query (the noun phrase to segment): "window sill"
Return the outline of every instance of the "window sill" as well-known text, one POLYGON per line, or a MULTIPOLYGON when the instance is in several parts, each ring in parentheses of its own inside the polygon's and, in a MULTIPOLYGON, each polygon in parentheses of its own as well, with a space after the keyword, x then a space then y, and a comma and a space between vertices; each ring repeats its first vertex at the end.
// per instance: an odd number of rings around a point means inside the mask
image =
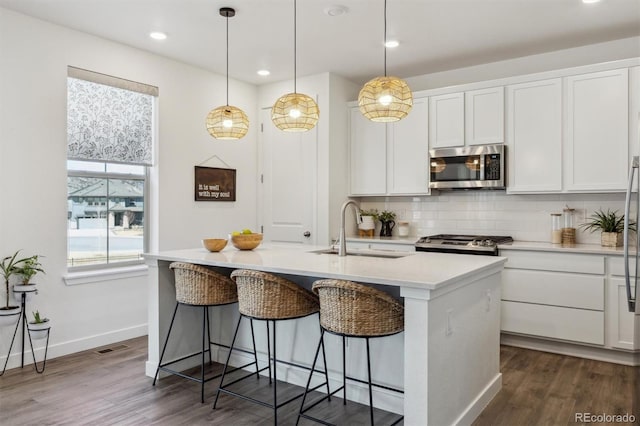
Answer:
POLYGON ((108 268, 97 270, 73 272, 69 273, 62 278, 67 286, 87 284, 122 279, 144 276, 148 275, 148 266, 143 264, 139 265, 113 268, 108 268))

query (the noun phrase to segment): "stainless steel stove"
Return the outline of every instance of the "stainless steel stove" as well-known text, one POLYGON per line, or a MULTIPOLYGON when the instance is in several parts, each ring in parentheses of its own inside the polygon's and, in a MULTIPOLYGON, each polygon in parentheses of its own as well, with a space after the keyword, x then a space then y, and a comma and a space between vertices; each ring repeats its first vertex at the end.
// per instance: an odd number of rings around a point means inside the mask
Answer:
POLYGON ((508 236, 493 236, 471 235, 440 234, 431 236, 421 237, 415 244, 415 251, 453 253, 498 256, 498 245, 503 244, 508 244, 513 242, 513 238, 508 236))

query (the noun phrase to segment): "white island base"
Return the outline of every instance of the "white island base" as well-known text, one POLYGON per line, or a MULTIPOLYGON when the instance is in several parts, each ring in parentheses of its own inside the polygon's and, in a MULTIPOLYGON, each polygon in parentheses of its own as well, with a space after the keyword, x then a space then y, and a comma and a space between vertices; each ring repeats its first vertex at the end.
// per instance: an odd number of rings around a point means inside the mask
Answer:
MULTIPOLYGON (((471 424, 501 388, 501 374, 499 369, 500 309, 501 272, 506 259, 499 257, 433 253, 411 253, 401 258, 388 258, 357 256, 338 257, 334 255, 309 253, 319 247, 264 245, 252 251, 239 251, 230 247, 218 253, 210 253, 203 249, 180 250, 145 254, 149 270, 149 352, 146 370, 148 376, 154 376, 175 303, 175 289, 173 275, 168 266, 173 260, 212 266, 227 274, 238 268, 251 269, 285 275, 307 288, 317 278, 345 279, 369 284, 386 290, 403 299, 405 308, 405 330, 403 334, 377 340, 384 350, 374 351, 372 357, 374 381, 404 388, 404 397, 392 395, 387 390, 374 393, 374 404, 380 408, 404 414, 404 425, 426 425, 471 424)), ((277 356, 310 366, 319 334, 317 316, 313 315, 277 330, 279 348, 288 347, 277 356), (281 346, 280 339, 290 340, 281 346)), ((177 318, 165 359, 173 359, 199 350, 202 315, 199 309, 183 309, 177 318)), ((212 340, 229 344, 237 316, 237 304, 212 309, 212 340)), ((304 387, 307 371, 283 367, 283 374, 278 373, 278 378, 304 387)), ((355 384, 349 399, 368 403, 361 385, 355 384)), ((341 374, 329 353, 330 379, 338 381, 341 374)), ((265 343, 264 330, 257 325, 256 336, 259 352, 265 343)), ((226 359, 226 350, 213 351, 220 363, 226 359)), ((363 357, 347 364, 367 365, 363 357)), ((198 356, 183 367, 198 365, 198 356)), ((361 357, 362 353, 355 350, 353 356, 361 357)))

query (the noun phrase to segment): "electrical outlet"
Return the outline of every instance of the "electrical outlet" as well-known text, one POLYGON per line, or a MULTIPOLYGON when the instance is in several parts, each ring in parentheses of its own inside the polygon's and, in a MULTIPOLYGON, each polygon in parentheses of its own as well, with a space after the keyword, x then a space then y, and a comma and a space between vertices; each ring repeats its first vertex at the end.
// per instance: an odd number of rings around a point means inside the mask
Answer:
POLYGON ((449 336, 453 333, 452 316, 453 310, 449 308, 446 312, 446 322, 445 335, 449 336))

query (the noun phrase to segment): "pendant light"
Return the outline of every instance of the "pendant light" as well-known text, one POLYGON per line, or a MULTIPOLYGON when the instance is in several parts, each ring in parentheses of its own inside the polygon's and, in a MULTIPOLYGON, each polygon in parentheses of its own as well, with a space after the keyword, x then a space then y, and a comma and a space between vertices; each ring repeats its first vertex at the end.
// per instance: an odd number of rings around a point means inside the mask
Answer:
MULTIPOLYGON (((359 108, 363 115, 368 119, 375 122, 392 122, 400 120, 407 116, 411 109, 413 102, 412 93, 407 83, 403 80, 397 77, 387 76, 387 49, 385 46, 384 51, 384 76, 374 78, 366 83, 361 90, 358 97, 359 108)), ((387 43, 387 0, 384 0, 384 43, 387 43)))
POLYGON ((244 111, 237 107, 229 105, 228 101, 229 97, 229 28, 228 24, 229 18, 235 16, 235 9, 227 7, 223 7, 219 9, 220 15, 226 18, 226 98, 227 100, 226 105, 218 107, 210 111, 206 118, 206 127, 209 133, 216 139, 235 140, 239 139, 245 136, 248 130, 249 124, 248 118, 244 111))
POLYGON ((300 132, 307 131, 315 127, 319 117, 319 109, 314 99, 305 94, 297 93, 296 78, 297 69, 296 34, 297 1, 294 0, 294 92, 284 95, 277 100, 273 106, 271 117, 275 126, 281 130, 288 132, 300 132))

